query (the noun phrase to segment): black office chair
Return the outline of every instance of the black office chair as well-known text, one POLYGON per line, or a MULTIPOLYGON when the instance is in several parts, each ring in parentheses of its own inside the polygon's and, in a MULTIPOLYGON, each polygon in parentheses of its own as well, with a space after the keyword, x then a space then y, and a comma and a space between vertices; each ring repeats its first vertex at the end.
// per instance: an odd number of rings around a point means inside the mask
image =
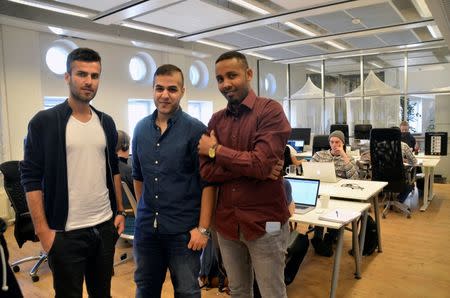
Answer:
POLYGON ((389 183, 383 190, 384 194, 389 193, 387 204, 383 212, 383 218, 385 218, 387 213, 391 206, 395 206, 410 218, 411 216, 411 210, 407 205, 398 201, 394 198, 393 193, 402 193, 414 184, 415 166, 407 167, 404 166, 401 146, 401 133, 399 129, 393 128, 375 128, 371 130, 370 148, 372 177, 372 181, 385 181, 389 183))
POLYGON ((328 138, 330 136, 328 135, 315 135, 313 140, 312 153, 313 155, 318 151, 331 149, 328 138))
MULTIPOLYGON (((24 191, 20 181, 19 161, 8 161, 0 164, 0 170, 4 177, 4 188, 15 212, 15 223, 14 234, 19 247, 22 247, 26 241, 38 242, 39 240, 35 234, 34 228, 28 208, 24 191)), ((39 255, 27 257, 12 263, 11 266, 14 272, 19 272, 20 268, 19 265, 25 262, 36 260, 38 260, 32 268, 29 273, 33 282, 37 282, 40 278, 37 274, 41 264, 47 262, 47 255, 41 252, 39 255)))

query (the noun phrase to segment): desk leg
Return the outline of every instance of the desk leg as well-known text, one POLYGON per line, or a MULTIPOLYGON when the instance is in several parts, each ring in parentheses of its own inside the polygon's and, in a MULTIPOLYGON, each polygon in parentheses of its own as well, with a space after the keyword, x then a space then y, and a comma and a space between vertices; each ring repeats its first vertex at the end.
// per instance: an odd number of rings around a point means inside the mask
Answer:
POLYGON ((345 226, 343 226, 339 229, 339 233, 337 246, 335 254, 334 267, 333 265, 332 282, 331 287, 330 298, 334 298, 337 287, 338 282, 340 265, 340 261, 342 253, 343 245, 343 236, 345 228, 345 226))
POLYGON ((381 253, 382 251, 381 231, 380 216, 379 205, 378 198, 379 192, 372 197, 374 208, 375 217, 375 221, 377 226, 378 246, 378 252, 381 253))
MULTIPOLYGON (((423 167, 424 177, 424 186, 423 201, 423 205, 421 206, 420 211, 424 211, 428 208, 429 202, 429 195, 431 175, 430 175, 432 171, 432 167, 423 167)), ((434 176, 433 179, 434 181, 434 176)))
POLYGON ((367 210, 363 212, 362 222, 361 227, 361 231, 359 240, 360 250, 360 256, 364 255, 363 254, 364 245, 365 241, 366 233, 367 220, 368 216, 368 212, 367 210))
POLYGON ((430 177, 429 182, 430 180, 428 202, 431 202, 433 200, 434 196, 434 167, 431 167, 430 170, 430 177))
POLYGON ((356 269, 355 276, 356 280, 361 278, 361 251, 358 236, 358 219, 356 219, 352 221, 352 237, 353 257, 354 255, 356 269))

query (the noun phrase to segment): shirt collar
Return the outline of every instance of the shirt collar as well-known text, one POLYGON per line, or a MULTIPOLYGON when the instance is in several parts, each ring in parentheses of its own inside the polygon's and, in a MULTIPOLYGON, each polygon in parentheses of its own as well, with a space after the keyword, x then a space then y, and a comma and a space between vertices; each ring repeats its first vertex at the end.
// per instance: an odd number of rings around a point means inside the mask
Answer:
MULTIPOLYGON (((174 124, 180 118, 182 114, 182 109, 180 105, 178 108, 172 116, 168 121, 168 126, 170 126, 174 124)), ((156 129, 156 120, 158 112, 158 111, 156 108, 155 111, 152 113, 151 118, 153 124, 156 129)))
MULTIPOLYGON (((241 115, 245 110, 252 110, 255 104, 256 100, 256 95, 252 89, 250 89, 248 94, 240 104, 239 103, 238 110, 238 114, 237 116, 241 115)), ((230 104, 228 104, 227 107, 226 114, 229 115, 233 115, 233 111, 230 104)))

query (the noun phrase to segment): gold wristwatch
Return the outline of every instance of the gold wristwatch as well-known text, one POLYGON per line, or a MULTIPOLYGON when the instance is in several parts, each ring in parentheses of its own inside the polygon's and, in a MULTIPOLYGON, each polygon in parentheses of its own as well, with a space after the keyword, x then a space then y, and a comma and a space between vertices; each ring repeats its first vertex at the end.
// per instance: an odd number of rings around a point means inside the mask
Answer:
POLYGON ((218 145, 217 143, 215 144, 211 147, 209 149, 208 154, 211 159, 214 159, 216 155, 216 149, 218 145))

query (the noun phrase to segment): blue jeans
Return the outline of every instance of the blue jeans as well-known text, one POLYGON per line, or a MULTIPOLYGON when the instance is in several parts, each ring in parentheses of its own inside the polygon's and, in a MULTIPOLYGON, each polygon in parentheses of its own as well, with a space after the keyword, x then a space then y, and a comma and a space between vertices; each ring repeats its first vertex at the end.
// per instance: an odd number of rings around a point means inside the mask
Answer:
POLYGON ((77 297, 82 298, 83 282, 85 278, 87 290, 89 297, 95 297, 100 298, 111 297, 110 292, 115 244, 119 236, 115 227, 112 219, 92 227, 79 229, 70 231, 56 232, 55 239, 51 248, 48 254, 48 262, 53 274, 53 283, 56 297, 77 297))
POLYGON ((145 233, 139 230, 135 235, 133 246, 136 265, 136 270, 134 276, 135 282, 137 286, 136 297, 154 298, 161 297, 161 291, 165 278, 167 269, 169 269, 175 295, 176 298, 199 298, 201 297, 198 279, 200 268, 200 255, 201 251, 195 251, 188 249, 187 245, 190 239, 190 232, 171 235, 155 233, 145 233))

